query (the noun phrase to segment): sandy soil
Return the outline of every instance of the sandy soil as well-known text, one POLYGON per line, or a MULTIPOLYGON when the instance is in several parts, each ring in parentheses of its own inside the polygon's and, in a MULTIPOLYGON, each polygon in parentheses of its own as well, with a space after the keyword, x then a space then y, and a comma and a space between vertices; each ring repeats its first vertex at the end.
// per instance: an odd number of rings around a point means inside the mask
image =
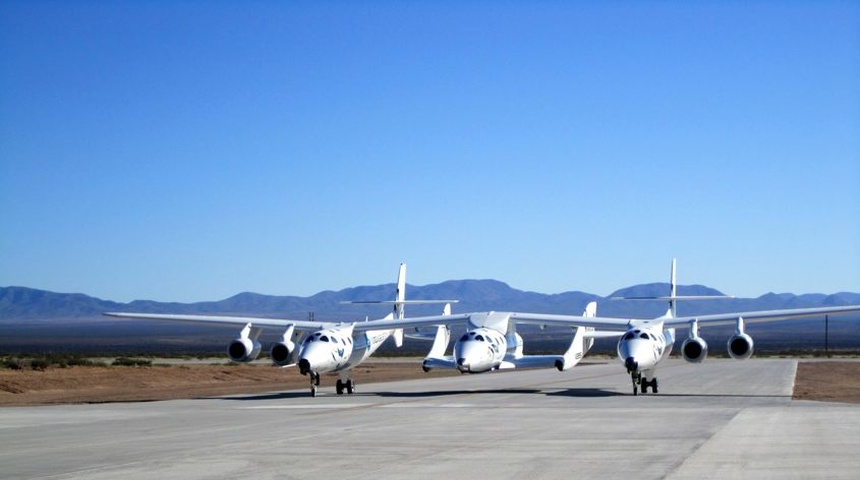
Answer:
MULTIPOLYGON (((240 365, 214 364, 178 364, 147 367, 90 367, 79 366, 63 368, 53 367, 43 371, 25 370, 0 370, 0 406, 15 406, 48 404, 146 401, 287 390, 309 388, 309 379, 300 375, 294 368, 283 369, 263 364, 240 365)), ((420 361, 383 361, 364 363, 352 372, 359 391, 363 383, 397 380, 455 374, 448 371, 423 373, 420 361)), ((337 376, 322 376, 320 388, 333 390, 337 376)))
MULTIPOLYGON (((308 379, 299 375, 294 369, 281 369, 268 365, 180 364, 148 367, 84 367, 50 368, 44 371, 22 370, 0 370, 0 406, 18 406, 51 404, 144 401, 288 390, 309 387, 308 379)), ((856 381, 860 368, 860 361, 801 361, 798 366, 794 395, 797 399, 860 403, 860 382, 856 381)), ((362 383, 366 383, 456 374, 450 371, 424 373, 420 367, 420 361, 381 361, 365 363, 353 372, 359 391, 362 383)), ((334 390, 335 376, 323 376, 321 388, 334 390)))
POLYGON ((795 399, 850 403, 860 403, 860 381, 857 380, 860 373, 860 361, 811 361, 807 362, 801 361, 798 366, 793 397, 795 399))

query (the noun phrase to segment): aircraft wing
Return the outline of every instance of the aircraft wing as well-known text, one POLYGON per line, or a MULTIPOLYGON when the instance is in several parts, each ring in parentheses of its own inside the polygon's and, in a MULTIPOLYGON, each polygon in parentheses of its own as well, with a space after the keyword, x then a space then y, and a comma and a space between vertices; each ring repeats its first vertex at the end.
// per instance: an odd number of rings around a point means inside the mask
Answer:
POLYGON ((734 325, 738 318, 743 318, 744 322, 750 323, 776 321, 816 316, 833 315, 842 315, 860 312, 860 306, 854 305, 852 306, 826 307, 795 309, 773 310, 725 313, 696 316, 690 316, 678 317, 664 320, 664 325, 672 327, 681 327, 689 325, 690 321, 697 320, 699 326, 734 325))
POLYGON ((413 317, 390 321, 382 320, 376 320, 364 323, 356 323, 356 329, 366 324, 366 329, 388 327, 409 329, 440 325, 457 325, 471 323, 477 326, 482 324, 481 319, 491 317, 496 319, 501 318, 506 318, 510 321, 519 324, 527 324, 547 326, 564 326, 573 328, 581 326, 600 328, 606 330, 612 330, 625 331, 628 325, 629 319, 598 317, 588 317, 573 315, 540 314, 516 312, 470 312, 448 315, 413 317))
POLYGON ((842 315, 854 313, 860 313, 860 304, 852 306, 822 307, 799 309, 772 310, 739 312, 733 312, 695 316, 688 316, 672 318, 644 319, 630 319, 610 317, 585 317, 569 315, 561 315, 522 313, 511 313, 511 320, 520 323, 526 323, 552 325, 571 325, 591 327, 606 331, 622 331, 627 329, 631 321, 662 322, 668 327, 687 327, 692 320, 697 320, 700 326, 734 325, 739 317, 748 323, 776 321, 815 316, 832 315, 842 315))
POLYGON ((409 317, 401 319, 395 319, 391 320, 383 319, 356 323, 356 330, 375 330, 389 328, 402 328, 407 329, 443 325, 465 324, 473 313, 463 313, 461 314, 409 317))
POLYGON ((248 324, 265 329, 284 329, 292 325, 299 330, 316 330, 337 325, 333 322, 319 322, 303 320, 279 319, 255 317, 233 316, 203 315, 160 314, 140 313, 109 312, 102 315, 119 318, 140 319, 174 322, 214 325, 219 326, 243 326, 248 324))
POLYGON ((491 314, 497 316, 507 316, 509 321, 519 324, 577 327, 592 327, 599 330, 588 335, 593 338, 617 336, 614 332, 622 332, 627 330, 632 322, 662 322, 668 327, 687 327, 692 320, 698 320, 699 326, 733 325, 740 316, 747 322, 762 322, 783 320, 820 315, 841 315, 860 312, 860 306, 854 306, 824 307, 796 309, 738 312, 669 318, 648 319, 636 318, 601 317, 587 317, 576 315, 547 314, 518 312, 472 312, 459 314, 408 318, 397 320, 377 320, 356 324, 356 328, 370 329, 391 328, 418 328, 439 325, 449 325, 466 324, 470 319, 491 314))
MULTIPOLYGON (((823 307, 796 309, 737 312, 659 319, 645 319, 548 314, 517 312, 475 312, 447 315, 426 316, 397 319, 386 318, 355 323, 355 331, 379 330, 397 328, 417 328, 440 325, 448 325, 467 324, 470 319, 491 314, 495 316, 507 316, 510 321, 520 324, 577 327, 592 327, 601 331, 591 333, 589 337, 614 336, 613 332, 625 331, 629 326, 631 321, 661 321, 668 327, 687 327, 692 320, 697 320, 700 326, 732 325, 740 317, 749 323, 775 321, 822 315, 841 315, 860 312, 860 306, 823 307)), ((266 329, 284 329, 291 325, 300 330, 315 330, 331 327, 343 322, 320 322, 300 320, 234 316, 159 314, 112 312, 103 315, 122 318, 142 319, 228 326, 242 326, 250 323, 254 326, 266 329)))
POLYGON ((272 330, 282 330, 291 326, 300 331, 314 331, 339 325, 354 324, 354 332, 362 332, 370 330, 381 330, 450 324, 458 322, 463 322, 470 316, 467 314, 430 316, 409 318, 397 320, 389 317, 374 320, 351 322, 328 322, 241 316, 204 315, 164 314, 113 312, 107 312, 102 315, 119 318, 138 319, 232 327, 237 326, 241 327, 250 323, 253 327, 272 330))

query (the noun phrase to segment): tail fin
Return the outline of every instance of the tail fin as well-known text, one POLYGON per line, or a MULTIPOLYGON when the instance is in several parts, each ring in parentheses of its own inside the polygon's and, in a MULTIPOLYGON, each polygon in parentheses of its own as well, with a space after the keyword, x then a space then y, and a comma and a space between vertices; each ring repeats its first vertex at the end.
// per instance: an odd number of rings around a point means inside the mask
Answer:
POLYGON ((674 257, 671 264, 670 285, 669 309, 666 316, 670 318, 674 318, 677 316, 676 307, 677 294, 676 277, 676 260, 674 257))
POLYGON ((403 319, 405 315, 406 273, 406 264, 401 262, 399 269, 394 306, 393 308, 394 312, 394 319, 403 319))
MULTIPOLYGON (((396 294, 394 306, 394 319, 403 319, 405 315, 406 265, 405 263, 401 263, 398 274, 396 294)), ((398 328, 392 334, 396 347, 401 347, 403 343, 403 328, 398 328)))
POLYGON ((593 301, 588 303, 584 311, 582 316, 585 317, 596 317, 597 315, 597 301, 593 301))
POLYGON ((613 297, 612 300, 669 300, 669 308, 666 314, 662 318, 674 318, 677 316, 676 307, 677 300, 699 300, 718 299, 735 298, 731 296, 717 295, 693 296, 681 296, 677 295, 676 269, 676 259, 673 258, 671 265, 670 280, 670 296, 640 297, 613 297))
MULTIPOLYGON (((447 304, 447 314, 450 314, 450 304, 459 302, 456 300, 418 300, 406 301, 406 264, 401 262, 398 274, 395 298, 393 301, 366 300, 358 301, 343 301, 340 303, 349 304, 386 304, 393 305, 392 313, 385 317, 387 319, 401 320, 405 318, 405 306, 408 304, 447 304)), ((402 346, 404 334, 402 328, 393 330, 392 335, 397 347, 402 346)))

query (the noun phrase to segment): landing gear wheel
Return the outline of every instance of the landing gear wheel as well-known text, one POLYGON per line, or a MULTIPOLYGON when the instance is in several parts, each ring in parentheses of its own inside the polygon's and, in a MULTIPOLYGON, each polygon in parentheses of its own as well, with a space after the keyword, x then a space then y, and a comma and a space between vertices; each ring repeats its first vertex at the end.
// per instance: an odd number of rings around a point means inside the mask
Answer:
POLYGON ((309 375, 311 392, 311 396, 315 398, 317 391, 317 387, 320 383, 320 379, 319 374, 314 372, 310 372, 309 375))
POLYGON ((353 380, 349 378, 346 382, 346 389, 347 393, 351 395, 355 392, 355 384, 353 380))
POLYGON ((636 396, 638 395, 638 392, 637 387, 634 383, 633 388, 633 395, 636 396))
POLYGON ((656 380, 656 378, 651 381, 652 392, 655 394, 659 393, 658 392, 657 378, 656 380))
POLYGON ((339 378, 336 382, 336 391, 337 395, 342 395, 344 392, 344 386, 345 388, 344 382, 342 382, 339 378))
POLYGON ((638 385, 643 384, 642 393, 645 393, 645 386, 641 377, 641 373, 632 373, 631 378, 633 386, 633 394, 634 396, 638 395, 638 385))

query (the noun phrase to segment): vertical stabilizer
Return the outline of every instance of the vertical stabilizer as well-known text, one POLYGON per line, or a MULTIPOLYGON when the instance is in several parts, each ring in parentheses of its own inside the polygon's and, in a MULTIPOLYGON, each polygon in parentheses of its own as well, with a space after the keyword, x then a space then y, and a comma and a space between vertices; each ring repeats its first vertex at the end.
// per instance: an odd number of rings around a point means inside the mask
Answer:
POLYGON ((588 303, 583 313, 583 317, 596 317, 597 315, 597 301, 593 301, 588 303))
POLYGON ((669 311, 667 313, 667 317, 671 318, 675 318, 677 316, 676 313, 677 286, 676 281, 676 260, 677 259, 673 258, 671 263, 670 286, 669 311))
MULTIPOLYGON (((401 262, 398 275, 396 295, 394 307, 394 315, 395 319, 403 319, 405 315, 405 303, 406 277, 406 264, 401 262)), ((401 347, 403 343, 403 330, 401 328, 395 330, 392 335, 396 346, 401 347)))

